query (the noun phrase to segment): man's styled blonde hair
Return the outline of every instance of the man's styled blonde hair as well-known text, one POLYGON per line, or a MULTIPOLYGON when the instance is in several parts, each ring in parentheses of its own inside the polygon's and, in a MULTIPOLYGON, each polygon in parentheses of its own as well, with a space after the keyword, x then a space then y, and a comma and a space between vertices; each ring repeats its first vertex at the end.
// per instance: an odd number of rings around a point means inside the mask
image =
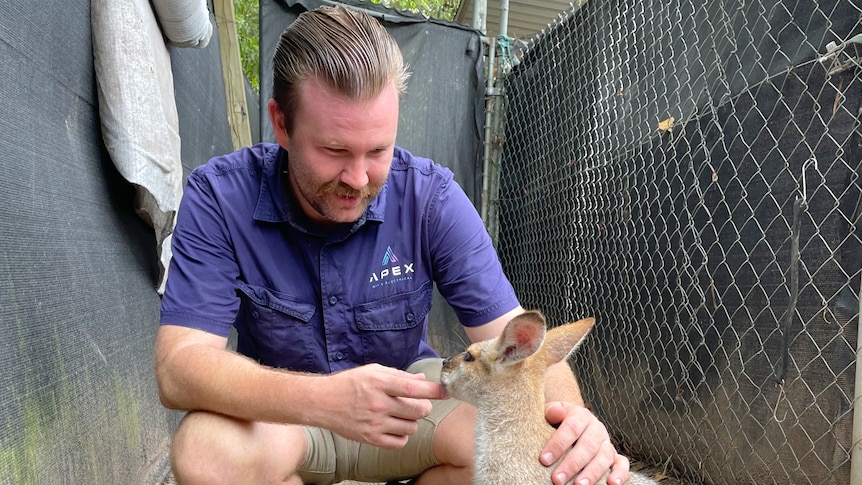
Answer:
POLYGON ((297 97, 298 87, 308 79, 318 79, 336 92, 355 100, 369 100, 377 96, 392 82, 399 94, 403 94, 409 74, 406 69, 401 52, 396 42, 379 22, 368 14, 341 6, 324 6, 311 11, 303 12, 282 34, 273 57, 273 84, 272 97, 285 117, 285 125, 288 133, 292 132, 293 114, 298 101, 297 97))

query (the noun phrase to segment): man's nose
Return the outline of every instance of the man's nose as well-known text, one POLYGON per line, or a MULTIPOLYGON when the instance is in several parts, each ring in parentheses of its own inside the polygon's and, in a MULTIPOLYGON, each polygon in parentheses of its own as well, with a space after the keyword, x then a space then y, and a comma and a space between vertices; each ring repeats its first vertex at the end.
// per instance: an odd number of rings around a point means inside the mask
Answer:
POLYGON ((369 181, 367 170, 367 165, 361 158, 356 160, 353 160, 346 164, 341 173, 340 181, 355 189, 358 190, 368 185, 369 181))

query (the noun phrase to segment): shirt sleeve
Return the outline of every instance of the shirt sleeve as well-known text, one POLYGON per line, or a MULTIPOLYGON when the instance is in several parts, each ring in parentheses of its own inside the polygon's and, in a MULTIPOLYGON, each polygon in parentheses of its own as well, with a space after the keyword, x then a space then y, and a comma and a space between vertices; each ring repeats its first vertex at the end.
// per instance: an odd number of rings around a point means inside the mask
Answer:
POLYGON ((172 238, 172 257, 165 291, 161 304, 161 323, 197 328, 222 336, 228 336, 239 308, 239 299, 236 293, 236 282, 239 272, 228 230, 211 181, 203 171, 198 170, 190 173, 178 214, 177 222, 172 238))
POLYGON ((463 325, 470 327, 483 325, 516 308, 519 304, 513 288, 504 273, 496 251, 477 211, 460 186, 451 178, 440 186, 428 210, 427 225, 434 272, 433 276, 439 291, 453 309, 463 325))

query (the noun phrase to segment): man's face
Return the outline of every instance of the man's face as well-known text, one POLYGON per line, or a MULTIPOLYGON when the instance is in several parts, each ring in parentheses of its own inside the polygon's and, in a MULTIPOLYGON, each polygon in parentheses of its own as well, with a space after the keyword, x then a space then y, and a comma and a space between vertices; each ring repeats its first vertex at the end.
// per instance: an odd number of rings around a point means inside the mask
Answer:
POLYGON ((289 153, 288 169, 291 189, 304 211, 311 219, 324 225, 354 222, 361 217, 374 197, 380 192, 389 174, 397 129, 399 100, 396 89, 391 84, 377 97, 369 101, 354 101, 334 92, 322 83, 312 79, 299 87, 299 99, 293 121, 293 133, 289 135, 284 131, 283 115, 274 106, 274 101, 270 99, 270 113, 277 140, 289 153))

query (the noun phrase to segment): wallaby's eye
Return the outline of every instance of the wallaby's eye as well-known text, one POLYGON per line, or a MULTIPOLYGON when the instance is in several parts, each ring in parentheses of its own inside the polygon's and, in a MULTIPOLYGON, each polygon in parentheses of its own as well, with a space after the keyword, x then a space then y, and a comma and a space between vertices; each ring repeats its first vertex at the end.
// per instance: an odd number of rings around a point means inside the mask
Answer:
POLYGON ((475 360, 473 355, 469 352, 465 352, 464 355, 464 361, 467 362, 471 362, 475 360))

